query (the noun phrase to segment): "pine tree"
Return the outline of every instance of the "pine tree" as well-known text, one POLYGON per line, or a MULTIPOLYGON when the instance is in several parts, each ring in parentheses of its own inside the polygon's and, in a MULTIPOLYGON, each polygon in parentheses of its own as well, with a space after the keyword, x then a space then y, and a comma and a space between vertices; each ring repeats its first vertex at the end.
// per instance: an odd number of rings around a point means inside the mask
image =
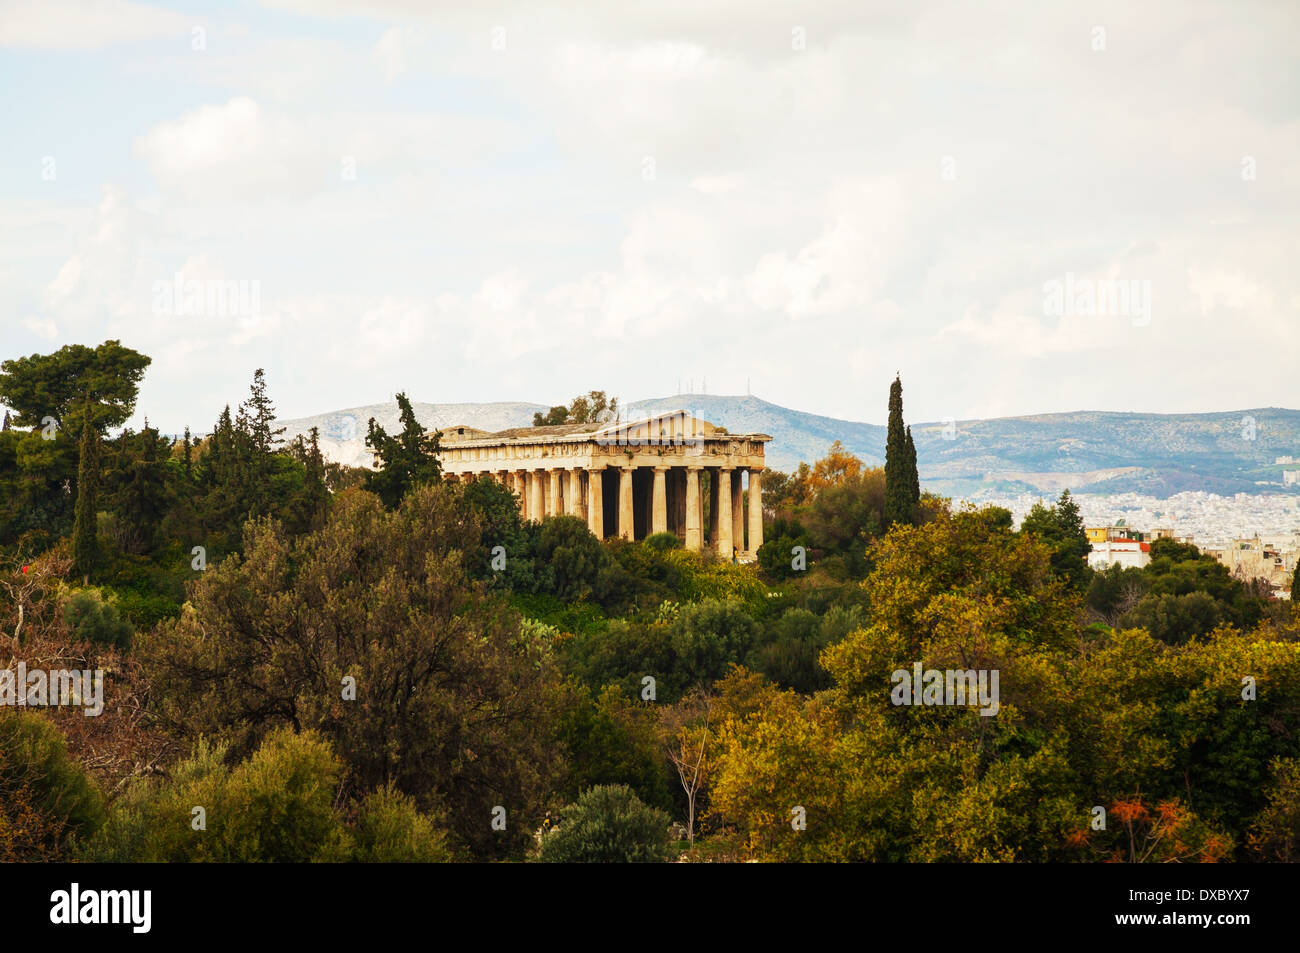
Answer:
POLYGON ((183 454, 183 466, 187 484, 192 478, 193 472, 192 468, 193 458, 193 442, 190 429, 187 425, 184 431, 183 454))
POLYGON ((99 472, 99 436, 87 413, 83 418, 80 446, 73 537, 73 550, 74 570, 83 576, 83 581, 88 584, 90 571, 94 568, 97 556, 97 503, 99 472))
POLYGON ((377 494, 388 508, 396 508, 409 489, 419 484, 438 481, 441 477, 438 455, 440 451, 440 431, 426 437, 424 429, 416 419, 410 402, 404 392, 396 395, 403 429, 397 437, 390 437, 373 417, 369 421, 366 444, 378 454, 380 469, 367 475, 365 488, 377 494))
POLYGON ((916 506, 912 491, 916 483, 914 447, 909 453, 910 438, 904 426, 901 381, 897 376, 890 388, 885 470, 885 495, 884 518, 887 527, 897 523, 912 523, 916 506))
POLYGON ((1035 536, 1052 550, 1051 562, 1054 571, 1072 588, 1085 591, 1093 575, 1086 561, 1091 548, 1078 506, 1066 488, 1062 493, 1057 503, 1048 508, 1040 502, 1034 505, 1021 523, 1020 533, 1035 536))
POLYGON ((325 482, 325 463, 319 445, 319 428, 314 426, 310 429, 310 438, 304 449, 304 455, 307 502, 313 521, 320 517, 326 506, 330 495, 325 482))
POLYGON ((152 550, 158 538, 162 522, 168 510, 169 496, 166 473, 161 457, 166 445, 165 441, 146 419, 144 428, 139 435, 123 434, 118 443, 120 449, 118 465, 115 472, 110 472, 106 481, 114 509, 131 530, 126 547, 129 551, 138 553, 152 550))
POLYGON ((2 428, 0 426, 0 432, 8 432, 11 428, 11 419, 9 411, 7 409, 4 415, 2 428))
POLYGON ((272 425, 276 418, 274 407, 267 393, 264 369, 258 368, 255 372, 248 401, 240 409, 241 415, 245 418, 253 452, 259 468, 267 463, 267 458, 284 442, 281 436, 285 432, 285 428, 273 428, 272 425))

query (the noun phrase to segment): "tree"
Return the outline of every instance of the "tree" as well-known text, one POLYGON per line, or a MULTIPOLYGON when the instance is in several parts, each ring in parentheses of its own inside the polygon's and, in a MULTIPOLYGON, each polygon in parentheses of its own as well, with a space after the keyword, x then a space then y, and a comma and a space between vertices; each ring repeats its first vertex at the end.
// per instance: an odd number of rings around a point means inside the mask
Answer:
POLYGON ((711 698, 708 692, 698 688, 693 690, 677 704, 664 709, 663 728, 666 738, 666 753, 676 772, 687 801, 687 840, 694 847, 697 798, 707 782, 707 760, 710 726, 711 698))
POLYGON ((796 573, 793 565, 795 547, 802 546, 806 550, 811 544, 811 540, 801 524, 794 520, 788 520, 778 517, 773 524, 768 538, 758 550, 756 554, 760 566, 769 576, 779 579, 787 579, 796 573))
POLYGON ((1067 842, 1071 848, 1085 848, 1112 862, 1141 863, 1213 863, 1229 859, 1234 845, 1231 836, 1209 824, 1174 797, 1151 806, 1136 798, 1118 800, 1109 806, 1108 819, 1118 823, 1099 833, 1080 827, 1067 842))
POLYGON ((914 447, 911 442, 910 434, 904 427, 901 380, 897 376, 890 389, 885 471, 885 521, 887 526, 897 523, 914 523, 920 499, 914 447))
POLYGON ((763 501, 765 512, 770 511, 774 516, 782 511, 806 503, 812 495, 810 484, 812 470, 806 462, 801 462, 794 473, 790 474, 770 469, 765 470, 762 477, 763 501))
POLYGON ((133 632, 130 623, 119 615, 116 607, 109 601, 105 600, 100 589, 75 589, 62 605, 64 621, 72 638, 104 645, 114 645, 123 651, 129 648, 133 632))
POLYGON ((1145 594, 1149 584, 1142 568, 1132 566, 1128 567, 1112 564, 1103 570, 1093 572, 1086 598, 1087 607, 1095 618, 1112 627, 1118 626, 1121 616, 1136 606, 1145 594))
POLYGON ((84 418, 100 433, 123 424, 133 414, 139 383, 152 360, 112 339, 94 348, 81 345, 68 345, 51 354, 12 359, 0 363, 0 401, 18 413, 13 423, 21 427, 41 428, 45 417, 52 417, 60 428, 78 433, 84 418))
POLYGON ((914 513, 920 502, 921 495, 916 450, 909 425, 906 432, 906 469, 910 479, 909 486, 909 494, 914 513))
POLYGON ((592 786, 611 784, 627 784, 640 799, 649 805, 667 808, 672 806, 667 765, 663 758, 657 712, 659 706, 628 697, 615 685, 607 685, 597 693, 584 685, 572 681, 566 684, 565 703, 558 719, 557 737, 563 748, 569 766, 561 792, 567 800, 573 800, 592 786))
POLYGON ((246 413, 248 422, 248 435, 252 444, 253 457, 260 472, 264 472, 260 465, 284 442, 280 435, 285 432, 285 427, 273 428, 272 424, 276 421, 276 410, 266 392, 266 375, 261 367, 252 372, 252 383, 249 388, 248 400, 239 406, 239 410, 246 413))
POLYGON ((858 476, 864 469, 863 461, 854 455, 845 450, 841 442, 837 439, 829 448, 826 455, 815 463, 808 479, 808 485, 813 492, 818 492, 830 486, 840 485, 858 476))
POLYGON ((377 494, 389 509, 395 508, 411 488, 426 483, 437 482, 442 478, 439 459, 441 431, 428 435, 417 420, 410 402, 405 393, 398 393, 396 399, 399 405, 402 430, 398 437, 390 437, 374 419, 370 418, 366 442, 367 446, 375 450, 379 458, 379 470, 368 475, 365 488, 377 494))
POLYGON ((865 555, 868 545, 885 531, 885 474, 881 468, 868 468, 841 483, 824 488, 806 505, 798 510, 800 522, 807 530, 811 546, 831 554, 842 557, 855 577, 866 574, 865 555))
POLYGON ((234 553, 208 569, 192 587, 186 612, 138 639, 137 653, 151 668, 162 718, 184 737, 225 731, 239 754, 247 753, 273 728, 315 729, 332 742, 360 790, 375 790, 390 782, 427 812, 448 812, 451 824, 478 857, 500 856, 526 843, 528 823, 538 820, 555 765, 549 742, 559 683, 546 646, 521 638, 519 616, 468 578, 464 560, 480 543, 477 519, 454 486, 440 483, 418 486, 391 512, 372 494, 353 489, 336 497, 320 529, 294 538, 272 520, 247 523, 243 557, 234 553), (507 833, 491 830, 487 818, 498 803, 511 806, 507 833))
POLYGON ((307 513, 307 525, 318 526, 319 519, 328 503, 330 493, 326 481, 326 466, 319 444, 319 428, 314 426, 309 431, 307 441, 300 434, 296 437, 291 448, 294 457, 304 465, 304 502, 307 513))
POLYGON ((552 406, 546 414, 534 413, 533 426, 543 426, 567 424, 604 423, 617 417, 618 405, 617 398, 609 398, 604 391, 592 390, 588 394, 575 397, 568 406, 560 405, 552 406))
POLYGON ((723 676, 730 665, 744 660, 757 635, 757 625, 739 601, 710 599, 683 608, 673 623, 671 630, 672 645, 678 657, 679 671, 690 684, 712 681, 723 676))
POLYGON ((174 766, 166 779, 135 779, 113 805, 108 821, 84 850, 87 861, 148 862, 298 863, 315 861, 424 862, 450 860, 444 834, 414 808, 412 800, 385 786, 351 804, 335 802, 345 766, 319 733, 280 729, 269 734, 248 759, 229 767, 226 748, 200 741, 191 757, 174 766), (195 831, 193 807, 203 806, 205 827, 195 831), (355 814, 355 822, 348 826, 348 813, 355 814))
POLYGON ((83 576, 83 581, 88 583, 89 576, 97 561, 97 502, 99 475, 99 434, 88 419, 83 421, 79 461, 73 539, 74 570, 83 576))
POLYGON ((39 624, 44 616, 57 601, 55 597, 64 577, 71 568, 72 562, 66 541, 61 540, 56 546, 34 558, 20 550, 16 556, 5 560, 5 566, 0 572, 0 586, 14 610, 12 637, 13 650, 17 651, 24 639, 24 627, 29 624, 39 624))
POLYGON ((1086 561, 1091 548, 1078 506, 1066 488, 1062 493, 1057 503, 1048 508, 1037 502, 1022 522, 1021 532, 1033 534, 1053 550, 1052 567, 1071 587, 1079 591, 1086 591, 1093 575, 1086 561))
POLYGON ((550 593, 563 601, 570 602, 584 600, 591 596, 597 584, 600 571, 608 561, 609 557, 601 543, 591 532, 585 520, 572 516, 556 516, 543 521, 537 531, 536 558, 547 571, 550 593))
POLYGON ((669 818, 666 812, 644 805, 626 785, 595 786, 561 811, 558 827, 543 835, 540 852, 540 861, 555 863, 631 863, 666 862, 671 856, 667 832, 669 818))
POLYGON ((64 859, 74 837, 88 837, 104 822, 104 797, 80 764, 68 754, 66 741, 55 725, 45 716, 20 710, 0 715, 0 862, 64 859))
POLYGON ((1219 605, 1208 593, 1199 591, 1176 595, 1165 593, 1150 593, 1140 599, 1134 607, 1121 615, 1118 621, 1124 628, 1143 628, 1154 637, 1170 644, 1176 644, 1210 633, 1223 621, 1219 605))
POLYGON ((110 455, 104 478, 108 506, 123 520, 125 530, 122 548, 127 552, 138 553, 152 551, 158 539, 161 524, 169 509, 171 498, 167 469, 166 457, 170 450, 170 441, 160 436, 157 430, 149 427, 146 419, 145 427, 138 435, 126 430, 109 448, 117 451, 110 455))
POLYGON ((568 408, 564 405, 557 405, 551 407, 547 413, 535 412, 533 419, 533 426, 535 427, 559 425, 567 422, 568 414, 568 408))

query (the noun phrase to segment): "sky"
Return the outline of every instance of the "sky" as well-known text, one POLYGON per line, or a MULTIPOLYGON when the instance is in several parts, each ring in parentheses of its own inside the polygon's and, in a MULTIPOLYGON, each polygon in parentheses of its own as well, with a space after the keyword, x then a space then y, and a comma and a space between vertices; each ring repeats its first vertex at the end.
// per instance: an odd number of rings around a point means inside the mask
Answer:
POLYGON ((909 421, 1093 410, 1185 413, 1300 404, 1300 57, 1300 5, 1289 2, 952 2, 645 0, 299 0, 163 5, 111 0, 0 0, 0 358, 116 339, 152 357, 133 423, 204 432, 263 366, 277 410, 287 419, 389 400, 400 389, 419 402, 530 401, 551 405, 596 388, 633 400, 690 392, 753 395, 800 410, 880 424, 894 373, 901 373, 909 421))

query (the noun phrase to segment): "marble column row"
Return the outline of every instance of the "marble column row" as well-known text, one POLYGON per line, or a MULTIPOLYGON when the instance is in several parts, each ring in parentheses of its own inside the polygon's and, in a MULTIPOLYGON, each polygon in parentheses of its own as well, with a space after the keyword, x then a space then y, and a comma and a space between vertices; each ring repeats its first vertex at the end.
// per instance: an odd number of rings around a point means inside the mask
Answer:
MULTIPOLYGON (((709 534, 713 549, 722 557, 730 557, 734 548, 754 552, 762 543, 761 469, 749 469, 749 546, 745 546, 744 492, 741 469, 730 467, 683 467, 654 466, 648 509, 642 509, 650 533, 673 532, 682 537, 686 549, 698 551, 704 547, 701 471, 709 470, 710 518, 709 534)), ((488 471, 483 474, 464 473, 454 476, 467 483, 485 474, 518 495, 524 520, 539 520, 560 514, 585 519, 593 535, 604 539, 604 473, 615 470, 617 498, 615 534, 627 540, 635 539, 634 465, 603 468, 560 468, 488 471)))

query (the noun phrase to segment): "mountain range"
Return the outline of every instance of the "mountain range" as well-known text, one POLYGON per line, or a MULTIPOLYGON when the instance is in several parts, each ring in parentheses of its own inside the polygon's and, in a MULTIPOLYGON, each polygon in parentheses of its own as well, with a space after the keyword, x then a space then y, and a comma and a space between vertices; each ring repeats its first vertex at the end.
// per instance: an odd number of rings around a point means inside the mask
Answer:
MULTIPOLYGON (((1300 410, 1262 408, 1206 414, 1155 414, 1088 411, 975 420, 911 423, 922 486, 947 496, 976 497, 980 495, 1027 492, 1142 493, 1162 498, 1189 489, 1224 494, 1300 491, 1300 485, 1282 486, 1284 469, 1300 470, 1300 464, 1276 464, 1276 457, 1300 457, 1300 410)), ((835 440, 873 467, 883 465, 887 427, 806 413, 753 397, 691 394, 637 401, 624 406, 629 418, 681 408, 734 432, 760 432, 774 437, 767 447, 768 466, 786 472, 821 458, 835 440)), ((388 402, 280 422, 289 440, 318 426, 322 451, 330 461, 368 467, 370 457, 364 441, 370 417, 392 433, 399 429, 397 403, 388 402)), ((418 420, 430 429, 463 424, 490 431, 530 425, 535 412, 547 412, 548 406, 523 402, 412 404, 418 420)))

